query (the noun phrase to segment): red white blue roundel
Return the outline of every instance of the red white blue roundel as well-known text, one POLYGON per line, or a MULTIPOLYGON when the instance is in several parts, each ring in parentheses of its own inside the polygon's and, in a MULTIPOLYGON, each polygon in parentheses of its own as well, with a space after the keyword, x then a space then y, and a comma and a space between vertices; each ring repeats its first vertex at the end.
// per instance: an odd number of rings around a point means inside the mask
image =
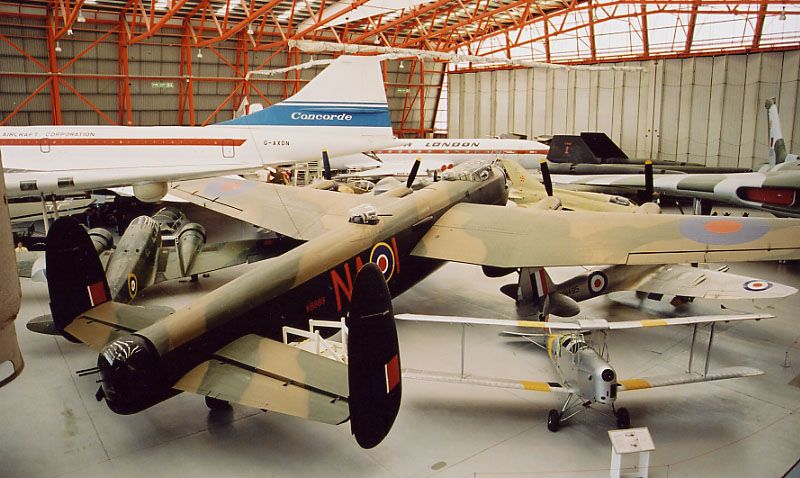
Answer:
POLYGON ((759 280, 750 280, 745 282, 743 286, 745 290, 752 291, 761 291, 766 290, 772 287, 772 283, 767 281, 759 280))
POLYGON ((596 295, 600 294, 606 289, 608 282, 607 276, 603 272, 595 271, 589 275, 588 280, 588 288, 591 294, 596 295))
POLYGON ((386 242, 380 242, 373 247, 370 256, 370 261, 376 264, 383 274, 387 282, 391 279, 395 269, 395 257, 392 249, 386 242))

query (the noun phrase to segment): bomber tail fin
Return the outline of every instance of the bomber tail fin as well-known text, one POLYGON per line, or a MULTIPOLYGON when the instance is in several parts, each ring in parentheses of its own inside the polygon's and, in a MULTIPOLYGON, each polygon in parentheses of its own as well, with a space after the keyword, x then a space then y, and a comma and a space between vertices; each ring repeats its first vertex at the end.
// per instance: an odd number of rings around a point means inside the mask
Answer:
POLYGON ((784 139, 782 133, 776 98, 766 99, 765 106, 767 110, 769 137, 769 166, 775 166, 784 162, 787 155, 787 151, 784 139))
POLYGON ((86 230, 72 217, 64 217, 55 221, 49 230, 46 241, 46 256, 50 307, 56 330, 65 337, 76 342, 76 339, 64 330, 77 316, 111 299, 110 290, 103 267, 86 230))
POLYGON ((349 313, 346 322, 348 330, 348 363, 349 399, 351 430, 360 446, 370 449, 380 443, 390 430, 398 413, 401 399, 401 378, 399 350, 390 293, 382 272, 374 263, 368 263, 358 272, 354 285, 349 313))
POLYGON ((262 110, 221 123, 229 125, 317 126, 391 127, 391 123, 379 59, 372 57, 341 56, 321 72, 297 93, 289 98, 262 110))

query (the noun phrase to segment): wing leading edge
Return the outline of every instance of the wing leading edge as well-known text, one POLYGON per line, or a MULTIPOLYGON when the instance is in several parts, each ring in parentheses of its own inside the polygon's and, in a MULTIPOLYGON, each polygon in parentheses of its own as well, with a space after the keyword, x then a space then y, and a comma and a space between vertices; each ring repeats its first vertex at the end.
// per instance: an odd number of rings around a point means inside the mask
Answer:
POLYGON ((791 259, 800 258, 800 221, 793 219, 751 218, 663 215, 637 215, 618 213, 601 214, 572 211, 536 211, 475 204, 461 203, 454 206, 438 220, 413 249, 412 254, 420 257, 505 268, 588 265, 623 265, 791 259))

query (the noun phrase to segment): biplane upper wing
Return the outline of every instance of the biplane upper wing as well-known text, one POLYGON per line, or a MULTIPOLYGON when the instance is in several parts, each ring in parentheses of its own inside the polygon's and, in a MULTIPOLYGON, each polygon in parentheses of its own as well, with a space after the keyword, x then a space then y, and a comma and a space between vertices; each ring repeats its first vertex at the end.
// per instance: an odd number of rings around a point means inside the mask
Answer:
POLYGON ((469 374, 464 375, 453 373, 412 369, 404 369, 402 373, 403 378, 428 381, 450 383, 459 383, 484 386, 498 388, 507 388, 523 390, 559 393, 576 393, 574 389, 564 386, 558 382, 551 382, 509 379, 477 376, 469 374))
POLYGON ((215 179, 182 181, 173 185, 171 192, 176 196, 205 208, 276 232, 300 240, 309 240, 340 224, 350 209, 363 203, 364 199, 357 196, 310 188, 293 187, 229 178, 213 178, 215 179))
POLYGON ((421 257, 505 268, 586 265, 623 265, 791 259, 800 258, 800 219, 747 218, 610 213, 598 214, 589 212, 528 210, 467 203, 461 203, 454 206, 439 218, 413 249, 412 254, 421 257))
POLYGON ((712 381, 761 375, 765 372, 749 367, 737 366, 735 367, 728 367, 708 372, 707 374, 692 373, 670 374, 645 378, 623 379, 618 381, 619 386, 619 391, 626 391, 668 386, 712 381))

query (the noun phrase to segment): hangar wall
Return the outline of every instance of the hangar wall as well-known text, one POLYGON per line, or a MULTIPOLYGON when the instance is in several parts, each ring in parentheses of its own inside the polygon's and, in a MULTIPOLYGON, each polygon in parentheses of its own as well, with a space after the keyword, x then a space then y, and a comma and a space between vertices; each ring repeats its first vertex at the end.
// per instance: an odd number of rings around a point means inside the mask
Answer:
MULTIPOLYGON (((141 126, 213 123, 230 119, 238 101, 228 101, 235 86, 243 81, 244 72, 240 70, 236 39, 221 42, 213 48, 205 48, 198 58, 198 49, 182 45, 176 29, 166 29, 146 41, 120 48, 119 34, 109 25, 107 30, 76 28, 74 34, 59 40, 55 73, 50 70, 45 20, 33 18, 8 18, 0 28, 0 52, 0 122, 12 126, 55 124, 52 111, 49 85, 29 98, 46 81, 58 76, 62 125, 100 125, 109 123, 69 87, 118 124, 125 124, 118 115, 120 83, 129 81, 131 94, 132 125, 141 126), (179 116, 181 89, 191 78, 194 120, 187 115, 179 116), (191 64, 192 75, 182 72, 180 66, 182 52, 191 64), (128 75, 120 75, 120 59, 127 58, 128 75), (24 107, 6 122, 5 118, 27 99, 24 107)), ((417 64, 407 61, 385 61, 385 81, 394 129, 418 129, 421 122, 432 128, 438 90, 445 64, 426 61, 421 75, 417 64), (419 94, 421 84, 425 95, 419 94)), ((255 77, 251 82, 271 103, 293 94, 295 71, 274 77, 255 77)), ((268 64, 261 69, 279 68, 312 60, 312 55, 300 54, 298 59, 287 60, 287 52, 255 51, 249 50, 247 62, 251 70, 268 59, 268 64)), ((322 67, 297 71, 301 85, 313 78, 322 67)), ((263 98, 251 90, 250 101, 265 104, 263 98)))
POLYGON ((752 54, 620 63, 615 65, 642 66, 642 72, 535 69, 500 70, 471 73, 449 73, 448 137, 487 137, 509 132, 526 134, 530 137, 543 134, 576 133, 583 131, 604 131, 630 156, 702 163, 712 165, 752 167, 767 162, 767 119, 764 100, 777 96, 784 136, 790 152, 800 152, 800 50, 752 54))

